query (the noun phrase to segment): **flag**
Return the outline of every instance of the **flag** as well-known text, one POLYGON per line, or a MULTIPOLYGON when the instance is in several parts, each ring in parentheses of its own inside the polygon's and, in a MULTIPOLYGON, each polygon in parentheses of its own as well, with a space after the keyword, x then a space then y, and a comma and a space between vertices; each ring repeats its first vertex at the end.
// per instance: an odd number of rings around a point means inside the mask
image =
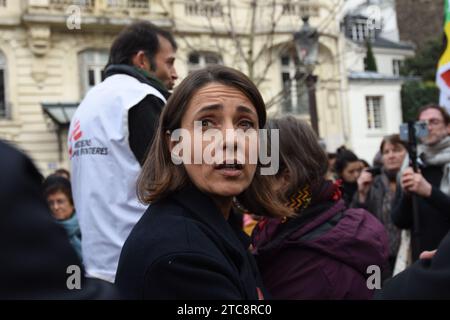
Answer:
POLYGON ((440 105, 444 106, 450 113, 450 40, 450 0, 445 0, 445 7, 444 30, 447 41, 446 42, 447 46, 439 61, 438 66, 436 78, 436 82, 440 90, 440 105))

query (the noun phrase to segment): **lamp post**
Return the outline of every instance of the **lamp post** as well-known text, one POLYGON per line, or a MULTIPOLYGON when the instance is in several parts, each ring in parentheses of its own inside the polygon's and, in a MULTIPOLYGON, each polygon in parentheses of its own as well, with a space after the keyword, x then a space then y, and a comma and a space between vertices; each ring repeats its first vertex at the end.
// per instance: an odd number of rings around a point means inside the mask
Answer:
POLYGON ((59 160, 61 163, 63 160, 63 146, 62 135, 63 131, 68 129, 70 124, 71 119, 76 110, 78 106, 78 103, 73 103, 63 104, 59 103, 57 104, 43 103, 42 108, 45 114, 47 114, 56 126, 56 133, 58 142, 59 160))
POLYGON ((315 85, 318 78, 312 74, 317 63, 319 46, 319 34, 317 29, 311 27, 308 22, 309 18, 307 15, 302 18, 303 23, 302 27, 299 31, 294 33, 294 42, 296 50, 296 79, 300 79, 304 78, 306 81, 306 85, 308 93, 309 106, 309 110, 312 127, 319 137, 318 119, 315 89, 315 85))

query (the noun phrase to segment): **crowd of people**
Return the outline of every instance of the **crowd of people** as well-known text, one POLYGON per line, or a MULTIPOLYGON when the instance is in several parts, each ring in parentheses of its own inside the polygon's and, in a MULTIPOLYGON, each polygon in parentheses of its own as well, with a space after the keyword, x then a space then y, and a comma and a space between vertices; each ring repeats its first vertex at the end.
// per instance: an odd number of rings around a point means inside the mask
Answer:
POLYGON ((0 187, 1 206, 11 208, 0 233, 12 245, 0 255, 10 254, 8 265, 2 265, 0 298, 82 298, 165 299, 365 299, 450 298, 450 117, 444 108, 431 104, 420 109, 416 119, 427 123, 428 133, 418 146, 418 170, 412 170, 407 143, 396 133, 383 137, 371 165, 344 146, 332 153, 326 152, 308 123, 289 115, 267 120, 265 103, 258 89, 246 75, 232 68, 215 65, 191 73, 171 92, 178 77, 174 64, 177 45, 171 34, 147 22, 138 22, 124 29, 112 44, 104 81, 89 91, 74 115, 69 130, 70 171, 59 170, 44 180, 27 158, 1 142, 0 168, 11 188, 0 187), (268 147, 276 146, 279 158, 276 174, 263 174, 266 163, 249 161, 255 149, 248 143, 254 137, 261 146, 258 129, 268 129, 268 147), (65 290, 67 268, 76 264, 82 269, 83 289, 77 292, 65 290), (195 137, 198 123, 201 133, 223 133, 223 139, 175 141, 174 136, 181 130, 195 137), (224 157, 218 162, 196 161, 194 149, 200 148, 202 156, 211 151, 211 143, 224 157), (369 270, 374 265, 380 270, 381 287, 368 286, 369 270), (41 281, 17 282, 18 277, 35 278, 38 273, 41 281), (3 159, 12 160, 15 168, 7 169, 3 159), (239 140, 237 131, 244 132, 250 139, 239 140), (38 252, 47 263, 39 265, 38 252), (27 261, 26 266, 18 267, 18 260, 27 261), (17 203, 18 194, 27 194, 17 203))

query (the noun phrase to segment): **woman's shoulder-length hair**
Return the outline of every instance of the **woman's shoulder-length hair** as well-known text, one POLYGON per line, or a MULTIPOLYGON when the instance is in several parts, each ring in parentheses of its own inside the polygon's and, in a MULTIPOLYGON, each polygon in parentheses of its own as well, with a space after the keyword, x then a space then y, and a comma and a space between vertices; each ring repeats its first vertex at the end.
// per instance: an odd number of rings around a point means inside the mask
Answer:
POLYGON ((324 179, 328 169, 328 158, 326 152, 320 144, 317 135, 306 121, 298 119, 291 115, 281 117, 269 120, 267 126, 270 129, 280 129, 279 138, 280 166, 279 176, 286 170, 289 175, 289 180, 287 185, 283 188, 281 196, 289 196, 305 186, 310 186, 321 183, 324 179))
MULTIPOLYGON (((266 112, 264 100, 256 87, 248 77, 239 71, 223 66, 215 65, 190 73, 179 85, 168 100, 161 114, 154 139, 138 179, 137 190, 140 201, 147 204, 160 201, 185 187, 191 183, 183 165, 177 165, 172 162, 169 145, 170 133, 181 127, 181 121, 188 107, 189 103, 198 90, 211 83, 217 83, 232 87, 240 91, 251 101, 257 112, 258 116, 259 128, 264 128, 266 120, 266 112)), ((250 187, 237 197, 239 203, 252 213, 260 215, 277 216, 290 216, 291 212, 277 197, 272 187, 273 177, 260 175, 259 164, 250 187)))

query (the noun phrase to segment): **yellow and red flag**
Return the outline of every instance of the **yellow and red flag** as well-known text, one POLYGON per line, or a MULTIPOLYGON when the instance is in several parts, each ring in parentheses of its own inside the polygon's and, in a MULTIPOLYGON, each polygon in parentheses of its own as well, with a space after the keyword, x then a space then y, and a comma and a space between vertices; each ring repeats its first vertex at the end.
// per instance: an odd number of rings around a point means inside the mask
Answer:
POLYGON ((439 60, 436 78, 436 82, 440 90, 440 105, 444 106, 450 113, 450 40, 450 0, 445 0, 445 13, 444 30, 447 41, 446 40, 447 45, 444 52, 439 60))

